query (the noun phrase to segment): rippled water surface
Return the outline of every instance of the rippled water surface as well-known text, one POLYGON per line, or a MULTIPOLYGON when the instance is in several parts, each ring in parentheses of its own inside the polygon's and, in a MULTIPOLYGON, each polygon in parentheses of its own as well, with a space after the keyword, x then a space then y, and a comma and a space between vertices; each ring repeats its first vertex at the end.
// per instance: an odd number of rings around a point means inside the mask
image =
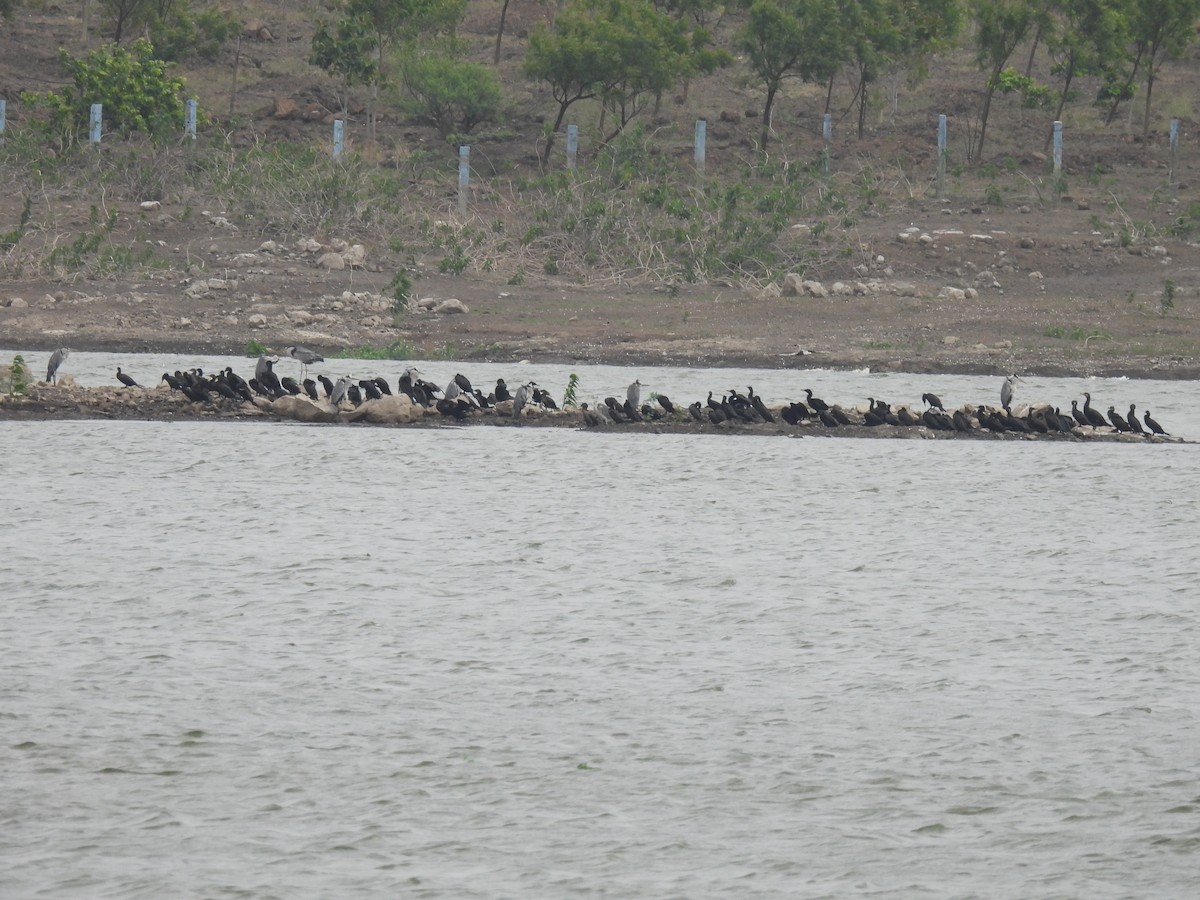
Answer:
MULTIPOLYGON (((629 434, 510 428, 382 429, 249 423, 82 422, 0 423, 5 522, 0 551, 0 897, 170 897, 1193 897, 1200 889, 1200 628, 1200 454, 1197 447, 1023 442, 886 441, 629 434)), ((999 380, 834 373, 597 369, 578 370, 583 398, 615 393, 634 376, 683 402, 750 381, 769 399, 799 396, 803 386, 848 403, 867 393, 899 401, 935 389, 949 402, 990 401, 999 380)), ((1066 404, 1083 389, 1116 403, 1138 402, 1187 437, 1200 437, 1192 383, 1030 380, 1021 390, 1066 404)), ((475 378, 564 384, 568 369, 427 363, 437 381, 462 368, 475 378)), ((76 355, 81 382, 110 381, 114 357, 76 355)))

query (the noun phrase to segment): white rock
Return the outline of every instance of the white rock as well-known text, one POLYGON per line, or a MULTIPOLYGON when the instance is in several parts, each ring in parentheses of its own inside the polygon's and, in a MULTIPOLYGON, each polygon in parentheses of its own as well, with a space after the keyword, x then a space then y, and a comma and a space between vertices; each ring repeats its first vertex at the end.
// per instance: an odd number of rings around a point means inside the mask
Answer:
POLYGON ((312 423, 337 421, 338 413, 326 403, 318 405, 306 397, 298 395, 290 395, 280 398, 271 403, 269 409, 272 413, 299 421, 312 423))
POLYGON ((414 405, 408 396, 404 394, 396 394, 383 397, 378 400, 370 400, 363 404, 365 410, 362 417, 369 422, 380 424, 403 424, 418 420, 424 416, 424 409, 414 405))
POLYGON ((13 297, 8 301, 7 306, 8 308, 17 309, 21 309, 28 308, 28 302, 20 297, 13 297))
POLYGON ((469 311, 467 307, 462 301, 455 298, 451 298, 443 301, 434 308, 433 312, 437 314, 465 314, 469 311))
POLYGON ((287 313, 289 320, 296 325, 305 326, 312 324, 314 320, 314 316, 306 310, 292 310, 287 313))
POLYGON ((258 252, 273 253, 271 254, 278 252, 279 248, 278 243, 272 240, 268 240, 261 243, 258 248, 258 252))
POLYGON ((869 274, 869 267, 864 264, 860 264, 853 267, 853 271, 861 278, 866 278, 869 274))
POLYGON ((922 233, 918 239, 921 244, 928 246, 934 242, 934 238, 930 234, 922 233))
POLYGON ((830 289, 832 294, 840 296, 850 295, 854 292, 851 287, 845 283, 840 281, 833 283, 830 289))
POLYGON ((162 205, 160 201, 144 201, 139 204, 139 208, 143 211, 155 211, 160 210, 162 205))
POLYGON ((365 247, 361 244, 354 244, 344 249, 340 254, 346 265, 351 268, 361 268, 365 265, 366 253, 365 247))
POLYGON ((258 329, 265 328, 267 324, 267 319, 263 314, 251 314, 247 319, 247 324, 249 327, 258 329))
POLYGON ((1028 274, 1028 277, 1032 280, 1038 282, 1044 281, 1044 275, 1039 271, 1033 271, 1028 274))
POLYGON ((338 253, 334 252, 328 252, 319 257, 316 261, 317 267, 332 271, 340 271, 345 269, 346 263, 342 256, 338 253))
POLYGON ((972 288, 966 288, 964 291, 965 299, 975 299, 978 297, 978 293, 976 289, 972 288))
POLYGON ((313 254, 318 253, 322 248, 321 243, 312 238, 305 238, 297 241, 295 247, 300 253, 313 254))
POLYGON ((966 299, 966 294, 965 290, 950 286, 945 286, 940 291, 938 296, 943 299, 958 301, 966 299))
POLYGON ((784 277, 781 289, 781 296, 787 297, 798 296, 803 292, 803 279, 796 273, 789 273, 784 277))
POLYGON ((893 290, 898 296, 905 297, 915 297, 917 293, 916 285, 905 282, 897 282, 893 284, 893 290))
POLYGON ((991 242, 995 240, 992 235, 979 233, 974 233, 970 235, 970 240, 981 242, 991 242))

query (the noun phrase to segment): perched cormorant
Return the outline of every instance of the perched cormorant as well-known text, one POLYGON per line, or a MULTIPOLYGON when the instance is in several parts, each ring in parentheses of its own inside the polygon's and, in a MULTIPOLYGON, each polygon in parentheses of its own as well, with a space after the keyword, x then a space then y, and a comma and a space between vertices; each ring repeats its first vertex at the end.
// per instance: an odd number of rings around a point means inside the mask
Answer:
POLYGON ((311 400, 315 401, 319 399, 319 394, 317 390, 316 382, 312 378, 308 378, 303 381, 302 386, 306 394, 311 400))
POLYGON ((373 380, 382 395, 392 396, 392 392, 386 379, 381 376, 376 376, 373 380))
POLYGON ((496 384, 494 395, 494 402, 499 403, 513 398, 509 391, 506 383, 503 378, 498 378, 496 384))
POLYGON ((696 401, 689 405, 688 410, 689 413, 696 422, 703 422, 702 413, 703 407, 700 401, 696 401))
POLYGON ((921 400, 931 408, 936 408, 945 412, 944 406, 938 396, 932 393, 923 393, 921 400))
POLYGON ((282 389, 293 396, 298 395, 302 392, 300 385, 297 381, 289 376, 285 376, 279 380, 282 389))
POLYGON ((811 389, 804 389, 807 396, 807 406, 819 414, 829 410, 829 405, 819 398, 814 398, 813 393, 811 389))
POLYGON ((1169 435, 1151 416, 1149 410, 1144 410, 1143 420, 1152 433, 1162 435, 1169 435))
POLYGON ((765 405, 760 396, 756 395, 752 386, 748 386, 748 396, 754 410, 767 422, 773 423, 777 421, 774 416, 765 405))
POLYGON ((906 406, 901 406, 897 413, 898 420, 902 426, 915 426, 920 424, 920 421, 911 414, 906 406))
POLYGON ((1130 431, 1130 426, 1119 413, 1115 412, 1115 406, 1110 406, 1107 412, 1108 418, 1114 428, 1120 433, 1124 433, 1130 431))
MULTIPOLYGON (((841 423, 831 413, 828 408, 818 411, 818 418, 823 425, 830 428, 835 428, 839 427, 841 423)), ((810 404, 813 398, 810 397, 810 404)))
POLYGON ((662 394, 654 394, 655 399, 667 414, 674 415, 677 411, 667 395, 662 394))
POLYGON ((1141 435, 1146 434, 1141 424, 1136 417, 1135 404, 1131 404, 1127 418, 1127 422, 1131 432, 1141 435))
POLYGON ((378 387, 375 383, 373 379, 362 379, 357 383, 366 399, 374 400, 378 400, 382 398, 382 394, 378 387))
POLYGON ((125 387, 134 387, 139 386, 133 377, 123 372, 120 366, 117 367, 116 376, 117 380, 122 383, 125 387))
POLYGON ((1086 426, 1090 424, 1088 418, 1078 406, 1078 401, 1073 399, 1071 402, 1072 411, 1072 415, 1076 423, 1086 426))
POLYGON ((321 384, 325 391, 327 397, 331 399, 334 392, 334 385, 330 378, 322 374, 317 375, 317 379, 321 384))
POLYGON ((1109 424, 1099 412, 1091 407, 1091 394, 1084 392, 1085 401, 1083 411, 1089 425, 1096 427, 1105 427, 1109 424))

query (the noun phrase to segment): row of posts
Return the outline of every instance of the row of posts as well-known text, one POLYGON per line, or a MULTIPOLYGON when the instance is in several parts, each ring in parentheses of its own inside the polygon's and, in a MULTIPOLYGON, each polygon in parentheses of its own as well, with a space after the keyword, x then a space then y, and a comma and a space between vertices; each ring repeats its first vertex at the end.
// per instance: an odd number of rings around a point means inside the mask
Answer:
MULTIPOLYGON (((945 197, 945 175, 947 155, 947 117, 943 114, 938 116, 936 186, 938 197, 945 197)), ((694 136, 694 165, 699 175, 705 174, 707 119, 696 120, 694 136)), ((470 179, 469 146, 464 145, 459 149, 459 209, 465 212, 470 179)), ((1175 185, 1177 166, 1179 119, 1172 118, 1169 127, 1169 144, 1170 150, 1168 184, 1175 185)), ((823 174, 829 175, 832 140, 832 116, 826 112, 822 124, 823 147, 821 161, 823 174)), ((1056 120, 1053 124, 1053 174, 1056 179, 1061 177, 1063 145, 1063 124, 1056 120)), ((578 142, 578 125, 571 124, 567 126, 566 151, 568 169, 575 170, 577 164, 578 142)), ((89 141, 97 145, 101 140, 102 122, 102 104, 96 102, 90 106, 89 141)), ((185 135, 195 141, 197 122, 197 100, 191 98, 185 102, 185 135)), ((345 141, 344 122, 340 118, 333 121, 333 159, 340 159, 344 152, 345 141)), ((0 97, 0 146, 4 143, 6 123, 6 100, 0 97)))

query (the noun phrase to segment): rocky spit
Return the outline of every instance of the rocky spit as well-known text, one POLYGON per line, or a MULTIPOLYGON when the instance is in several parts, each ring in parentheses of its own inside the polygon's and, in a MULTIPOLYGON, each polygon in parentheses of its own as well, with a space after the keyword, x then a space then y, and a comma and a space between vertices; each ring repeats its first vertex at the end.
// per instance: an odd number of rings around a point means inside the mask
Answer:
MULTIPOLYGON (((256 396, 252 402, 217 399, 207 403, 194 402, 163 384, 154 388, 81 387, 66 375, 58 384, 34 383, 19 394, 0 394, 0 421, 118 420, 159 421, 274 420, 319 425, 438 427, 557 427, 616 432, 814 436, 846 438, 976 440, 1095 441, 1150 444, 1185 443, 1180 437, 1118 433, 1114 428, 1078 426, 1071 430, 1046 433, 994 432, 974 425, 969 432, 940 430, 921 425, 862 425, 866 408, 846 408, 851 424, 832 428, 812 419, 792 425, 782 420, 782 407, 770 407, 776 422, 697 421, 683 408, 646 421, 615 423, 600 420, 583 406, 556 410, 527 405, 518 420, 512 417, 512 400, 457 418, 441 414, 436 408, 417 405, 405 394, 389 395, 354 406, 345 401, 338 407, 297 394, 274 399, 256 396)), ((1024 408, 1017 408, 1016 415, 1029 412, 1024 408)), ((975 410, 963 408, 963 412, 973 415, 975 410)))

